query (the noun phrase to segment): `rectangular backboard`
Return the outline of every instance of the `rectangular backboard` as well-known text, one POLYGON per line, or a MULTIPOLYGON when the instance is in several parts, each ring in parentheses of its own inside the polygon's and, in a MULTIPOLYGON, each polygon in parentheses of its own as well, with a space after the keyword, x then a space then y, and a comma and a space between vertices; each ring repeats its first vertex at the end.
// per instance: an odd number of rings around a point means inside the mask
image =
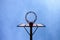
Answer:
MULTIPOLYGON (((41 24, 33 24, 33 27, 45 27, 45 25, 41 24)), ((18 27, 29 27, 29 24, 19 24, 18 27)))

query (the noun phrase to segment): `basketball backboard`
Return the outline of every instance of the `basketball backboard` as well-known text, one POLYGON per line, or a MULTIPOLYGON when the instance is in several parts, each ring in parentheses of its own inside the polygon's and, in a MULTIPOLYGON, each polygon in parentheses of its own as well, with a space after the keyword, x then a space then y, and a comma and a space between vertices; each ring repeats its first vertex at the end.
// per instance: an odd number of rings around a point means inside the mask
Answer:
MULTIPOLYGON (((45 25, 41 24, 33 24, 33 27, 45 27, 45 25)), ((22 23, 17 26, 19 27, 29 27, 29 24, 24 24, 22 23)))

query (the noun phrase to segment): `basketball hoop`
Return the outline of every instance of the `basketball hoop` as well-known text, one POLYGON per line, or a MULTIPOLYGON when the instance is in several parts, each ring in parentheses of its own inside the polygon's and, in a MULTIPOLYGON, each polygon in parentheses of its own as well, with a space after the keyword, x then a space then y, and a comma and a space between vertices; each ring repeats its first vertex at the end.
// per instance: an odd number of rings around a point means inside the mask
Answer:
POLYGON ((30 40, 33 40, 33 36, 38 28, 39 27, 45 27, 45 25, 41 24, 35 24, 36 20, 37 20, 37 16, 35 12, 31 11, 30 11, 28 12, 27 12, 25 16, 25 20, 26 20, 28 24, 21 24, 17 26, 20 27, 24 27, 24 28, 26 31, 30 36, 30 40), (27 18, 30 13, 34 14, 35 18, 33 21, 30 21, 30 18, 28 21, 28 18, 27 18), (30 29, 30 34, 28 31, 25 27, 29 27, 30 29), (33 27, 36 27, 35 31, 33 33, 33 27))
POLYGON ((36 19, 37 21, 37 16, 35 12, 31 11, 27 12, 27 14, 25 15, 25 19, 27 22, 28 23, 33 22, 31 23, 35 23, 36 19), (28 14, 30 14, 30 13, 34 14, 35 18, 34 21, 29 21, 27 18, 28 14))

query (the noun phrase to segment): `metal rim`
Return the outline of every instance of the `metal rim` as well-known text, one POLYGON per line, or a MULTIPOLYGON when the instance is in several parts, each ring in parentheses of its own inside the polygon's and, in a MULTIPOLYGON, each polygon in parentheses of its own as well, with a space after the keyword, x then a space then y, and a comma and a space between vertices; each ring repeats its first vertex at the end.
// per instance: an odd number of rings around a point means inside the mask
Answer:
POLYGON ((32 21, 34 24, 37 19, 37 16, 35 12, 31 11, 30 11, 26 13, 25 18, 25 19, 27 22, 27 23, 31 22, 27 19, 27 15, 30 13, 32 13, 36 16, 35 17, 34 21, 32 21))

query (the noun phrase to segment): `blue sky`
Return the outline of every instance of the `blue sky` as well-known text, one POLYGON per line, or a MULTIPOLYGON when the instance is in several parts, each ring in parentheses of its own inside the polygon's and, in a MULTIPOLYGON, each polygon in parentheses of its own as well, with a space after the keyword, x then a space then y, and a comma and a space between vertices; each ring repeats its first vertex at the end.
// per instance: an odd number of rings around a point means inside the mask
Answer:
POLYGON ((38 29, 34 35, 33 38, 33 40, 60 40, 60 0, 0 0, 0 40, 29 40, 29 36, 25 30, 23 29, 25 28, 17 28, 16 26, 21 23, 26 23, 25 18, 25 14, 29 11, 33 11, 37 14, 37 18, 38 18, 36 22, 37 23, 41 23, 46 25, 46 27, 44 28, 38 28, 38 29))

